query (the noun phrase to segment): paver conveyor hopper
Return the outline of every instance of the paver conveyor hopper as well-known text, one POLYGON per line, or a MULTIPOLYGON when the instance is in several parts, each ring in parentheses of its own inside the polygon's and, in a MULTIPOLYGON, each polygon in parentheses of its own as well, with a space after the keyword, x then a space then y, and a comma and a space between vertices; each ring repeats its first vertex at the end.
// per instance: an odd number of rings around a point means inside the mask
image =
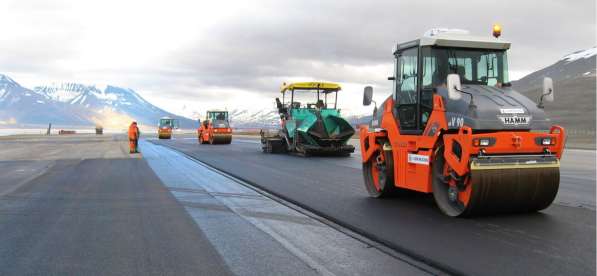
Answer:
POLYGON ((355 132, 352 126, 340 115, 340 111, 337 107, 337 94, 341 89, 340 85, 334 83, 318 82, 303 82, 299 83, 284 84, 281 89, 282 101, 276 98, 277 107, 281 120, 281 128, 272 134, 266 131, 261 131, 262 150, 267 153, 286 152, 294 152, 304 155, 332 155, 349 156, 354 150, 354 146, 347 144, 348 140, 353 136, 355 132), (311 103, 299 102, 299 94, 308 96, 304 100, 315 100, 311 103))

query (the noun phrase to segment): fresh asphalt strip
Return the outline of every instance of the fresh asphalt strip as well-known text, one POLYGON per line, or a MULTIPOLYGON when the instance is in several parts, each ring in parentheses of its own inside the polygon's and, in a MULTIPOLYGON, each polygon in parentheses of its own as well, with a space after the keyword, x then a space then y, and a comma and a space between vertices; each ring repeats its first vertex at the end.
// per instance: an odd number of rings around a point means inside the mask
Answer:
POLYGON ((144 158, 177 200, 182 203, 189 214, 235 274, 268 275, 292 274, 301 275, 319 274, 328 275, 386 275, 398 273, 402 275, 434 275, 443 274, 443 272, 390 249, 316 215, 300 207, 283 200, 243 181, 177 151, 158 145, 141 142, 144 158))
MULTIPOLYGON (((358 156, 347 158, 305 158, 288 155, 264 155, 256 144, 233 141, 232 145, 200 145, 190 140, 175 140, 171 141, 155 141, 154 143, 170 146, 177 150, 334 222, 411 257, 453 274, 481 275, 554 274, 595 275, 595 213, 593 209, 571 207, 555 204, 543 211, 537 213, 481 217, 470 219, 459 219, 447 218, 438 211, 431 197, 420 194, 389 200, 377 200, 368 198, 362 184, 361 168, 357 168, 358 156)), ((589 175, 594 168, 579 166, 579 174, 589 175)), ((579 184, 562 178, 562 186, 574 188, 579 184)), ((561 190, 562 195, 571 195, 571 189, 561 190)), ((573 164, 574 158, 566 164, 573 164)))
POLYGON ((259 192, 277 202, 302 213, 306 215, 313 214, 310 216, 321 222, 356 239, 373 244, 378 243, 378 249, 401 260, 419 268, 424 271, 431 272, 438 274, 465 275, 463 272, 415 253, 405 248, 391 244, 368 233, 336 219, 298 202, 281 194, 268 190, 267 188, 235 174, 221 170, 192 156, 172 146, 165 144, 159 144, 182 154, 204 166, 220 174, 245 185, 251 189, 259 192))

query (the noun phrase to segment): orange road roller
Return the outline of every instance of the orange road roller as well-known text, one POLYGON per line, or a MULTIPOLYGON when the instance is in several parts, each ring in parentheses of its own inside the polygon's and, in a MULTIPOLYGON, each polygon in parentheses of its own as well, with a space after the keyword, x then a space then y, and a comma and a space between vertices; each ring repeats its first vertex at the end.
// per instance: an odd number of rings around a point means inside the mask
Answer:
POLYGON ((228 113, 227 111, 221 111, 215 110, 213 111, 207 111, 206 118, 203 122, 199 121, 198 136, 198 142, 201 144, 230 144, 232 139, 232 130, 230 127, 228 113))
MULTIPOLYGON (((553 81, 549 78, 544 79, 542 92, 535 102, 512 89, 508 79, 507 54, 510 43, 495 37, 470 36, 467 32, 440 29, 429 31, 419 39, 397 45, 394 50, 395 62, 392 93, 378 108, 376 103, 370 124, 359 129, 364 183, 370 196, 377 198, 408 194, 400 191, 410 190, 432 194, 438 207, 444 214, 454 217, 537 211, 547 208, 553 201, 558 191, 560 177, 559 170, 565 143, 565 129, 559 126, 552 126, 543 109, 543 102, 554 100, 553 81)), ((364 89, 363 104, 367 106, 373 102, 373 89, 369 86, 364 89)))
POLYGON ((174 129, 178 129, 179 125, 178 120, 167 117, 163 117, 159 119, 158 130, 158 138, 161 139, 171 139, 172 137, 173 131, 174 129))

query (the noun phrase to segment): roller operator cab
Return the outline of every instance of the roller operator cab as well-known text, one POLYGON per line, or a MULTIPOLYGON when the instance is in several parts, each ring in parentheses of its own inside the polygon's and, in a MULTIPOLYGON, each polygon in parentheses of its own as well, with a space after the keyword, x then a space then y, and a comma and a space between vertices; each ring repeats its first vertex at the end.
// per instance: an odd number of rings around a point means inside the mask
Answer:
POLYGON ((199 121, 198 136, 198 140, 200 144, 230 144, 232 137, 232 130, 230 126, 229 115, 227 111, 214 110, 216 111, 207 111, 205 119, 203 122, 199 121))
MULTIPOLYGON (((405 189, 432 194, 440 210, 448 216, 466 216, 497 213, 538 211, 547 208, 553 201, 558 191, 560 159, 563 153, 565 141, 564 129, 559 126, 552 126, 543 109, 543 101, 553 101, 553 84, 550 78, 545 79, 542 93, 535 102, 512 89, 508 79, 507 51, 511 44, 498 38, 494 27, 494 37, 474 37, 463 31, 432 30, 419 39, 397 45, 394 52, 395 60, 392 95, 379 105, 375 105, 370 126, 359 129, 365 187, 372 197, 384 197, 394 195, 405 189)), ((373 88, 365 87, 363 105, 372 104, 373 88)))
POLYGON ((354 150, 354 146, 347 144, 348 140, 352 137, 355 132, 353 128, 340 114, 340 110, 337 106, 338 93, 341 89, 340 85, 334 83, 318 82, 303 82, 299 83, 284 84, 281 89, 282 99, 276 98, 276 103, 281 121, 280 128, 272 132, 264 130, 261 131, 261 139, 263 152, 269 153, 288 152, 294 152, 305 156, 314 154, 321 155, 330 155, 349 156, 354 150))
POLYGON ((179 125, 178 124, 178 120, 167 117, 164 117, 159 120, 158 129, 158 138, 161 139, 171 139, 173 131, 173 129, 178 129, 179 125))

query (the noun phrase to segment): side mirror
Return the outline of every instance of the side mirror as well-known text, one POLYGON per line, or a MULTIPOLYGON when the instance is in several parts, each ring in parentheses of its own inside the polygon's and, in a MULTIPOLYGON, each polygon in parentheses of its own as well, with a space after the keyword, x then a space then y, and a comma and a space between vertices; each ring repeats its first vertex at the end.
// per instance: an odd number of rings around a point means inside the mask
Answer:
POLYGON ((370 105, 372 101, 373 89, 371 86, 366 86, 364 89, 363 100, 363 104, 364 106, 368 106, 370 105))
POLYGON ((550 77, 545 77, 543 81, 543 90, 538 102, 537 107, 542 108, 544 108, 543 101, 553 102, 554 100, 554 96, 553 81, 550 77))
POLYGON ((458 74, 448 74, 447 79, 448 97, 453 100, 459 100, 461 97, 461 93, 457 90, 461 90, 461 83, 460 78, 458 74))
POLYGON ((543 93, 542 95, 544 100, 549 102, 553 102, 554 100, 554 96, 553 81, 551 78, 547 77, 545 77, 543 81, 543 93))

